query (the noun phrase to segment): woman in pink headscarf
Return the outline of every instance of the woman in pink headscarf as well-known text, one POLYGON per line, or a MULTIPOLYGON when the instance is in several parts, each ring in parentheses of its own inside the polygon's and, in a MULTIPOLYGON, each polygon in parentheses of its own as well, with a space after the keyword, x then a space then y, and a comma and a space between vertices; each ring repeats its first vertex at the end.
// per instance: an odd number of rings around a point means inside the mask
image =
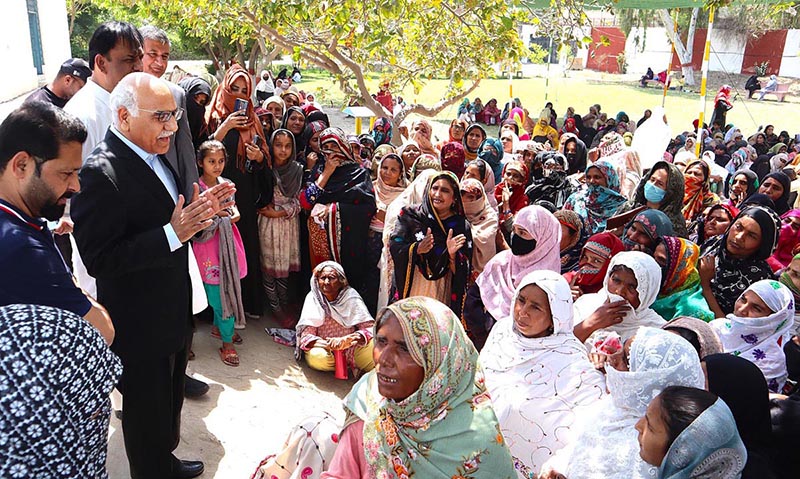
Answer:
POLYGON ((782 222, 779 235, 778 243, 774 253, 767 260, 773 271, 777 272, 787 267, 794 257, 793 250, 800 242, 800 209, 792 209, 785 213, 781 216, 782 222))
POLYGON ((522 208, 515 216, 511 234, 510 249, 498 253, 486 265, 474 284, 469 288, 464 306, 464 317, 469 335, 478 350, 483 346, 492 324, 498 320, 509 317, 513 294, 524 276, 533 270, 551 270, 561 274, 560 256, 561 225, 555 216, 543 207, 534 205, 522 208))

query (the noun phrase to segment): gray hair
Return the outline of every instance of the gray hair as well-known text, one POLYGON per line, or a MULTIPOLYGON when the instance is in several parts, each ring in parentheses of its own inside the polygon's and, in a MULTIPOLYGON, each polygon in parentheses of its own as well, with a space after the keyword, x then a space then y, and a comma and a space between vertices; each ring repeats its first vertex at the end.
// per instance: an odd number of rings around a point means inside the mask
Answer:
POLYGON ((119 82, 110 95, 109 103, 112 113, 112 122, 113 126, 118 127, 119 120, 118 113, 119 109, 124 107, 132 116, 137 117, 139 113, 138 106, 138 101, 136 95, 136 88, 137 78, 141 75, 148 75, 144 73, 136 72, 127 75, 119 82))
POLYGON ((144 40, 151 40, 155 41, 164 45, 170 46, 170 42, 168 37, 165 31, 157 27, 150 25, 146 25, 138 29, 144 40))

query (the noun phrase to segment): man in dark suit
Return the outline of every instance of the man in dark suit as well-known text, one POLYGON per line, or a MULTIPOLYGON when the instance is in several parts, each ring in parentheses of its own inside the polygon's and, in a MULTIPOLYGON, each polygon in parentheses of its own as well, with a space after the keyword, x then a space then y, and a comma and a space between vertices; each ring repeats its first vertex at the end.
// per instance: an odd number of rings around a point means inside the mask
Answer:
MULTIPOLYGON (((199 173, 196 161, 195 149, 192 140, 191 132, 186 113, 178 121, 178 129, 171 138, 170 147, 165 156, 170 165, 178 175, 178 188, 188 201, 192 198, 194 185, 199 179, 199 173)), ((162 77, 167 69, 170 53, 170 43, 166 32, 154 26, 146 25, 139 29, 143 42, 144 55, 142 61, 142 71, 158 78, 162 77)), ((194 309, 192 313, 199 313, 208 306, 206 300, 205 292, 198 269, 194 269, 196 273, 192 278, 193 302, 194 309)), ((185 383, 185 397, 190 398, 196 398, 205 394, 210 389, 207 384, 186 374, 185 383)), ((167 83, 178 107, 185 111, 186 107, 186 98, 184 89, 171 82, 167 83)), ((189 261, 194 261, 193 255, 189 254, 189 261)))
POLYGON ((118 387, 123 396, 123 432, 132 478, 195 477, 203 472, 203 462, 178 460, 172 453, 178 444, 188 344, 191 335, 190 312, 191 293, 186 242, 197 232, 208 226, 233 192, 233 187, 212 188, 200 195, 195 184, 192 202, 187 207, 178 185, 178 177, 164 157, 183 111, 177 107, 166 82, 144 73, 132 73, 119 82, 109 98, 114 120, 104 139, 90 155, 80 174, 82 191, 74 197, 72 205, 75 238, 89 273, 97 279, 98 299, 108 308, 117 333, 111 349, 122 358, 124 371, 118 387))

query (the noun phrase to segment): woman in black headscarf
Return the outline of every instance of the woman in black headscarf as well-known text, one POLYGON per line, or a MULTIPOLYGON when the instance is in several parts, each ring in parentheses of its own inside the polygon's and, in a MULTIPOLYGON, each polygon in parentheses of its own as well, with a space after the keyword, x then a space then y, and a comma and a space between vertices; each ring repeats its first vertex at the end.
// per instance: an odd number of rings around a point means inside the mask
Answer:
POLYGON ((770 458, 773 442, 768 385, 761 370, 753 363, 744 358, 730 354, 713 354, 703 358, 709 391, 720 397, 732 412, 741 438, 747 450, 748 458, 741 478, 752 478, 765 479, 774 477, 770 467, 770 458))
POLYGON ((404 207, 399 214, 395 228, 391 236, 389 247, 394 265, 394 288, 393 301, 412 296, 427 296, 449 305, 452 311, 461 319, 467 285, 471 274, 472 240, 470 225, 464 213, 458 178, 450 172, 445 171, 432 176, 428 181, 422 203, 404 207))
POLYGON ((780 215, 784 214, 790 209, 789 200, 791 193, 791 181, 785 173, 779 171, 765 176, 759 187, 758 192, 768 196, 775 204, 775 211, 780 215))
POLYGON ((576 173, 585 171, 587 166, 587 152, 586 145, 575 135, 571 133, 565 133, 562 137, 560 143, 562 151, 567 160, 568 165, 567 174, 570 175, 576 173))
POLYGON ((211 87, 205 80, 199 77, 187 77, 180 81, 178 85, 183 88, 186 93, 186 114, 190 129, 194 147, 198 148, 203 141, 207 140, 206 125, 206 108, 211 98, 211 87))
POLYGON ((741 169, 729 176, 726 186, 725 194, 728 200, 722 200, 735 207, 740 208, 745 200, 758 190, 759 184, 758 176, 752 170, 746 169, 741 169))
POLYGON ((307 122, 305 114, 301 107, 295 106, 287 108, 279 128, 288 130, 293 134, 295 143, 296 160, 304 165, 304 156, 308 138, 304 135, 307 122))
POLYGON ((320 147, 324 157, 317 162, 307 177, 307 183, 299 198, 303 209, 310 210, 308 225, 311 263, 312 269, 323 261, 332 260, 341 264, 351 285, 364 297, 366 289, 364 282, 368 272, 367 240, 370 222, 376 211, 376 204, 370 172, 361 166, 359 161, 355 158, 345 133, 339 128, 333 127, 323 131, 320 136, 320 147))
POLYGON ((773 253, 777 243, 781 221, 777 214, 768 208, 757 205, 751 205, 742 210, 716 245, 709 247, 700 260, 698 269, 700 274, 703 294, 711 310, 717 318, 722 318, 733 312, 734 304, 741 294, 754 282, 773 277, 772 269, 766 261, 773 253))

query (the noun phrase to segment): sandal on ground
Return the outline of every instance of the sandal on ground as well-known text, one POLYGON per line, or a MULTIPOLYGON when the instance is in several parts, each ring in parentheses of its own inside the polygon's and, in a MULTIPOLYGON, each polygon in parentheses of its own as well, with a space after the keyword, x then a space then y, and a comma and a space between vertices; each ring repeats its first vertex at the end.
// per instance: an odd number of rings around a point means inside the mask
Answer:
POLYGON ((219 351, 220 357, 223 363, 229 366, 235 367, 239 367, 239 357, 237 351, 234 349, 228 349, 220 348, 219 351))
MULTIPOLYGON (((235 344, 240 344, 244 343, 242 338, 238 333, 234 332, 231 343, 232 342, 235 344)), ((218 329, 212 328, 211 332, 211 336, 217 339, 221 339, 221 337, 220 333, 218 329)))

